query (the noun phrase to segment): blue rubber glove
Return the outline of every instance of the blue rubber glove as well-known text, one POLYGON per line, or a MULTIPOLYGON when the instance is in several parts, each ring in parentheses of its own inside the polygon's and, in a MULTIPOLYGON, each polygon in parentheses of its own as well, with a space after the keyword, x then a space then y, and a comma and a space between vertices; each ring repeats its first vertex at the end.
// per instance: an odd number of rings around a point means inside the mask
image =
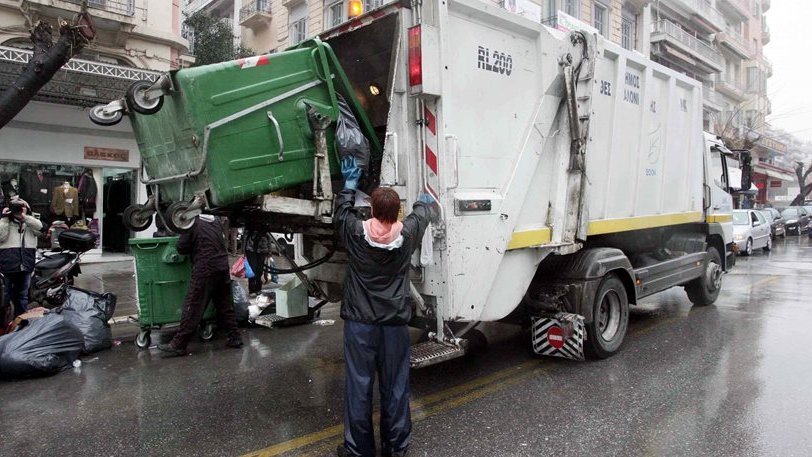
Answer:
POLYGON ((341 159, 341 171, 345 181, 345 189, 357 190, 362 173, 362 170, 358 166, 355 157, 351 156, 348 156, 341 159))
POLYGON ((418 198, 418 201, 424 203, 428 205, 433 205, 436 201, 432 195, 428 193, 424 192, 425 193, 420 194, 418 198))

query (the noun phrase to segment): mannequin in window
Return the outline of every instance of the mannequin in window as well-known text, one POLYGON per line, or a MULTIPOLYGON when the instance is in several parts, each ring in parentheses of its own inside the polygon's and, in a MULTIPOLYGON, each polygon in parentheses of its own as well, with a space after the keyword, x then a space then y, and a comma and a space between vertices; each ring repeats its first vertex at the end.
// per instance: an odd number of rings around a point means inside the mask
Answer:
POLYGON ((23 198, 22 194, 22 190, 16 178, 12 178, 3 186, 3 190, 6 197, 10 199, 14 197, 18 197, 23 198))
POLYGON ((80 211, 83 218, 92 218, 96 210, 96 200, 98 191, 97 184, 93 176, 92 170, 88 168, 84 170, 79 179, 77 187, 78 189, 80 205, 80 211))
POLYGON ((59 219, 64 220, 70 226, 80 214, 80 204, 79 200, 78 189, 72 186, 70 182, 65 181, 62 185, 53 189, 53 197, 51 205, 51 209, 54 219, 59 219))
POLYGON ((39 213, 42 221, 47 225, 49 218, 49 211, 52 200, 52 184, 50 175, 42 168, 38 168, 35 170, 30 170, 24 175, 23 180, 24 197, 31 207, 33 212, 39 213))

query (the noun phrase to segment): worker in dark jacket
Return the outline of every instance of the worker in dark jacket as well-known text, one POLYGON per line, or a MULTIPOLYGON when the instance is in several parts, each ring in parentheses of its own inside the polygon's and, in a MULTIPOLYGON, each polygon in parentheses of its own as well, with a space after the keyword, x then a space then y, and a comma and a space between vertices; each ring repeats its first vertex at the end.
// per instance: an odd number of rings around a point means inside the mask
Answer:
POLYGON ((379 379, 381 400, 380 417, 381 450, 384 456, 404 456, 410 443, 411 425, 409 402, 409 353, 410 341, 407 324, 411 318, 411 309, 408 303, 410 258, 420 244, 430 218, 432 198, 427 195, 421 196, 408 217, 399 223, 400 197, 391 188, 377 188, 371 195, 372 218, 363 222, 353 210, 355 193, 361 173, 353 157, 342 159, 342 171, 345 177, 345 188, 337 197, 334 219, 340 239, 348 254, 349 261, 340 316, 344 319, 345 392, 344 443, 336 449, 339 456, 353 456, 374 457, 376 451, 372 420, 373 385, 376 373, 379 379))
POLYGON ((163 352, 162 357, 186 356, 188 343, 196 332, 208 303, 212 301, 216 309, 218 325, 226 331, 228 347, 241 348, 243 343, 237 327, 235 315, 231 301, 229 264, 222 224, 212 215, 199 215, 189 232, 182 234, 177 244, 177 251, 182 254, 191 256, 192 266, 192 274, 183 307, 181 322, 178 330, 169 344, 162 344, 157 347, 163 352))

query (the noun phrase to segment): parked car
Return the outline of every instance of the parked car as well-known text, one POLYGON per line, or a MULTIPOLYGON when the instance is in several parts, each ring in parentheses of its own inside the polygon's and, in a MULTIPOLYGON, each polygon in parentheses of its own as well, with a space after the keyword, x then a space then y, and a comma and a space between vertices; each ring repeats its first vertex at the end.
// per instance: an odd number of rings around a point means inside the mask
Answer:
POLYGON ((785 226, 787 234, 793 234, 798 235, 807 230, 807 226, 809 222, 809 214, 803 206, 791 206, 784 209, 781 214, 785 221, 785 226))
POLYGON ((734 241, 738 247, 740 253, 747 256, 751 255, 755 249, 761 248, 765 251, 770 251, 772 244, 770 225, 762 211, 749 209, 747 210, 733 210, 734 241))
POLYGON ((766 208, 761 210, 764 214, 770 224, 771 228, 771 234, 773 239, 777 236, 783 237, 786 235, 785 222, 781 214, 777 209, 773 208, 766 208))

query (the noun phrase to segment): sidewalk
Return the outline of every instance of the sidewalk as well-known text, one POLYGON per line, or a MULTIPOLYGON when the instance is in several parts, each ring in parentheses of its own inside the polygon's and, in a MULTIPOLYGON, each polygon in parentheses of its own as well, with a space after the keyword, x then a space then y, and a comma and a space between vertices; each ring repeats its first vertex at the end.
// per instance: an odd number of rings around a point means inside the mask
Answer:
POLYGON ((117 296, 117 303, 114 318, 137 314, 138 310, 133 261, 129 260, 116 262, 81 264, 82 273, 75 280, 75 286, 81 288, 101 293, 111 292, 117 296))

